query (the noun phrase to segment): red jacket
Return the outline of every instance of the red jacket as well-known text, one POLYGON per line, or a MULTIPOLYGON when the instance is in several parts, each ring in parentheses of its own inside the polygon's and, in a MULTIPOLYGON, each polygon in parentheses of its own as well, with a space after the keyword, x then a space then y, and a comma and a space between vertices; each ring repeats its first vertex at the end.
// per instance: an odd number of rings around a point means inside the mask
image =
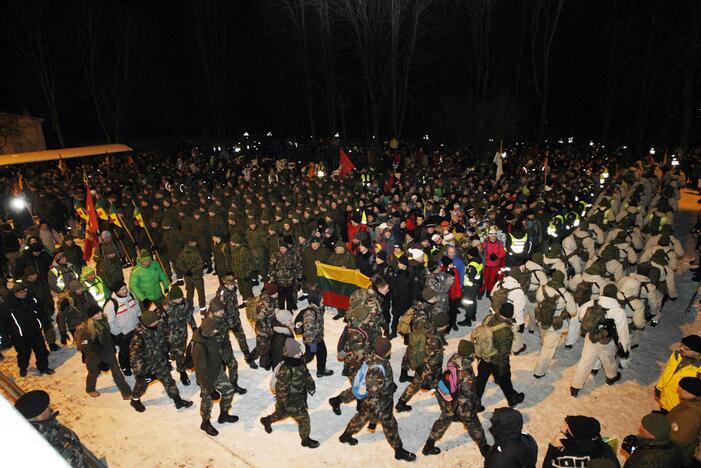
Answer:
MULTIPOLYGON (((454 281, 451 287, 448 292, 448 296, 450 300, 459 300, 462 296, 462 290, 460 282, 460 275, 458 269, 453 267, 452 271, 454 276, 454 281)), ((445 271, 445 267, 441 267, 442 270, 445 271)))
POLYGON ((501 267, 505 266, 505 262, 506 252, 503 243, 497 239, 496 241, 492 242, 488 240, 483 241, 482 245, 483 251, 484 265, 488 268, 501 267), (497 257, 496 261, 490 258, 491 254, 495 254, 497 257))

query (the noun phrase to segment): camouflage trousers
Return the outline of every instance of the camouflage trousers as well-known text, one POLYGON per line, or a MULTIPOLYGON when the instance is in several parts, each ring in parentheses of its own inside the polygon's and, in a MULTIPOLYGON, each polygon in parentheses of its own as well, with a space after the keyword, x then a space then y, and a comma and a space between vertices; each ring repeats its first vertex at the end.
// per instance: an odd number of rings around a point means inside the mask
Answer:
POLYGON ((406 403, 425 385, 429 388, 435 388, 438 378, 440 378, 442 371, 440 368, 434 369, 428 369, 422 368, 416 370, 413 378, 400 397, 400 401, 406 403))
POLYGON ((235 319, 231 324, 230 330, 234 335, 238 343, 240 349, 244 356, 246 360, 250 360, 251 354, 249 348, 247 344, 246 336, 241 323, 240 319, 235 319))
MULTIPOLYGON (((229 380, 227 380, 224 370, 222 370, 214 384, 214 389, 221 394, 219 405, 221 414, 228 414, 231 407, 234 394, 234 389, 229 380)), ((212 398, 210 393, 206 391, 201 387, 201 400, 200 413, 203 420, 209 420, 211 415, 213 404, 212 398)))
POLYGON ((227 356, 224 360, 225 367, 228 372, 228 380, 232 386, 237 386, 238 380, 238 364, 236 359, 232 355, 231 357, 227 356))
POLYGON ((352 391, 352 386, 354 377, 361 365, 356 359, 350 359, 350 354, 345 357, 344 363, 344 368, 347 372, 347 376, 349 381, 350 387, 341 392, 337 397, 342 403, 350 403, 356 399, 352 391))
POLYGON ((487 448, 488 446, 483 428, 475 412, 462 412, 456 413, 454 408, 451 402, 446 402, 441 398, 437 398, 441 412, 438 418, 433 424, 429 438, 435 442, 441 439, 452 422, 459 422, 463 424, 473 441, 477 444, 481 451, 487 448))
POLYGON ((254 297, 252 286, 252 278, 237 278, 237 282, 239 291, 244 301, 246 301, 254 297))
POLYGON ((381 423, 385 437, 392 448, 397 448, 402 446, 402 442, 399 436, 398 429, 398 424, 393 414, 394 413, 383 414, 382 417, 378 418, 373 414, 366 411, 361 406, 361 410, 355 414, 348 424, 345 430, 346 434, 352 435, 360 431, 368 422, 381 423))
POLYGON ((185 360, 186 362, 187 338, 187 327, 185 326, 184 334, 180 333, 176 333, 168 337, 169 354, 171 359, 175 361, 176 365, 176 369, 178 372, 182 372, 186 371, 185 360))
POLYGON ((262 352, 267 349, 269 345, 271 340, 271 336, 265 335, 260 335, 256 334, 256 356, 260 356, 261 352, 262 352))
POLYGON ((285 419, 289 417, 293 418, 298 425, 298 431, 301 439, 304 440, 309 438, 311 430, 309 414, 307 408, 299 408, 295 411, 289 411, 276 403, 275 411, 269 416, 271 424, 272 423, 285 419))
MULTIPOLYGON (((153 378, 160 380, 164 387, 169 397, 174 400, 180 398, 179 392, 175 382, 171 375, 166 362, 163 365, 156 368, 153 378)), ((139 399, 146 391, 150 382, 151 381, 144 376, 136 376, 133 392, 133 399, 139 399)))
POLYGON ((205 288, 203 278, 194 278, 186 276, 185 277, 186 300, 192 306, 193 304, 195 289, 198 297, 198 305, 201 311, 206 307, 205 288))

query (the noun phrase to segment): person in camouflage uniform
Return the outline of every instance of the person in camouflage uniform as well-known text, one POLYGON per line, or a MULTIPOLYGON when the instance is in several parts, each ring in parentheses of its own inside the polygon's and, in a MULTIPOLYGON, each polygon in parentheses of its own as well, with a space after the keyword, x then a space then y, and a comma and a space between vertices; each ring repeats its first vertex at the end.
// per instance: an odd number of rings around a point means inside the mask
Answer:
POLYGON ((271 256, 269 271, 270 281, 275 283, 278 288, 278 308, 291 311, 295 311, 297 307, 296 294, 296 282, 301 276, 302 271, 300 262, 297 255, 292 251, 292 245, 288 243, 281 244, 277 253, 271 256))
POLYGON ((103 231, 100 237, 100 243, 95 252, 96 271, 98 276, 102 278, 105 284, 110 285, 123 282, 124 278, 122 268, 122 262, 119 251, 116 245, 112 240, 112 237, 109 231, 103 231))
POLYGON ((233 333, 237 341, 247 363, 253 370, 258 367, 249 349, 244 331, 241 324, 240 315, 236 290, 236 281, 234 277, 230 275, 223 277, 223 286, 220 286, 215 295, 224 305, 225 317, 227 324, 227 329, 233 333))
POLYGON ((265 231, 258 229, 257 224, 253 219, 249 219, 249 228, 246 232, 246 241, 252 254, 253 266, 253 278, 255 279, 259 273, 262 277, 265 282, 268 276, 268 255, 267 246, 268 240, 265 231))
POLYGON ((393 414, 393 395, 397 388, 393 378, 392 368, 389 361, 391 353, 391 342, 383 337, 379 337, 374 341, 373 351, 366 361, 368 368, 365 377, 365 383, 368 395, 360 401, 360 409, 349 422, 343 433, 339 438, 339 442, 357 446, 358 440, 352 437, 364 427, 367 422, 381 422, 386 439, 395 452, 395 459, 399 460, 412 461, 416 459, 416 455, 405 450, 399 435, 397 422, 393 414))
POLYGON ((253 356, 260 356, 263 351, 267 349, 273 334, 272 323, 276 307, 276 302, 277 288, 273 285, 268 283, 264 287, 262 293, 258 296, 251 300, 247 306, 247 315, 251 310, 251 316, 248 318, 253 321, 253 325, 256 335, 256 347, 252 353, 253 356))
POLYGON ((217 262, 217 271, 222 277, 231 275, 235 277, 244 302, 254 297, 252 288, 253 284, 254 264, 251 251, 248 247, 242 240, 242 236, 238 233, 234 231, 231 235, 228 243, 221 246, 219 255, 221 266, 217 262))
POLYGON ((184 247, 184 241, 180 229, 173 225, 172 217, 164 216, 161 225, 163 232, 163 236, 158 246, 158 252, 163 262, 163 267, 168 278, 172 278, 172 273, 171 262, 174 266, 177 256, 184 247))
MULTIPOLYGON (((422 363, 415 373, 414 377, 401 396, 395 408, 399 412, 411 411, 412 407, 406 403, 422 388, 430 389, 435 387, 442 374, 443 354, 444 347, 443 336, 449 323, 449 316, 441 311, 433 317, 431 321, 425 322, 425 326, 419 329, 425 330, 425 349, 422 363)), ((407 349, 407 353, 411 344, 411 342, 407 349)))
POLYGON ((219 346, 219 352, 229 374, 229 380, 235 392, 244 395, 248 390, 238 386, 238 364, 233 352, 233 350, 229 336, 229 323, 225 314, 225 306, 217 296, 210 301, 207 314, 215 323, 217 331, 213 337, 219 346))
POLYGON ((192 402, 182 399, 175 383, 170 373, 167 352, 166 340, 162 328, 162 323, 154 310, 146 310, 142 315, 132 337, 129 349, 131 367, 136 378, 131 403, 136 411, 141 412, 146 410, 140 398, 145 392, 152 379, 157 378, 164 386, 168 395, 174 402, 177 409, 192 406, 192 402))
POLYGON ((324 338, 324 313, 322 309, 311 304, 301 312, 301 320, 303 340, 305 347, 305 362, 308 363, 316 356, 317 363, 317 378, 333 375, 333 370, 326 370, 327 350, 324 338))
POLYGON ((203 274, 205 263, 201 254, 197 249, 197 242, 196 238, 191 236, 187 240, 187 246, 181 251, 176 260, 175 268, 179 275, 185 277, 185 282, 187 302, 193 306, 194 293, 196 289, 197 292, 199 309, 202 313, 206 308, 206 303, 203 274))
POLYGON ((190 385, 190 380, 186 371, 187 329, 188 323, 194 331, 197 327, 193 315, 193 307, 184 299, 182 289, 175 285, 169 292, 166 300, 163 304, 163 312, 161 318, 164 323, 164 332, 169 352, 170 358, 176 362, 176 369, 179 373, 181 382, 186 386, 190 385))
POLYGON ((33 390, 21 396, 15 403, 15 409, 27 419, 31 424, 71 467, 78 468, 87 467, 86 456, 87 451, 76 434, 61 424, 56 418, 58 412, 52 411, 48 394, 42 390, 33 390))
POLYGON ((213 404, 212 395, 217 391, 220 395, 220 414, 218 418, 218 423, 235 423, 240 418, 229 414, 235 392, 234 388, 226 376, 223 364, 223 358, 220 345, 216 337, 222 331, 228 334, 228 330, 219 330, 219 322, 209 316, 202 320, 201 327, 193 333, 193 343, 192 356, 198 384, 201 390, 201 401, 200 412, 202 420, 200 428, 212 437, 218 435, 218 431, 211 425, 210 418, 213 404))
POLYGON ((430 434, 422 450, 423 455, 437 455, 442 451, 434 444, 441 439, 452 422, 457 421, 462 423, 473 441, 477 444, 481 454, 485 456, 489 449, 483 428, 477 416, 477 411, 480 405, 480 401, 475 388, 475 376, 471 365, 474 353, 474 344, 467 340, 461 340, 458 346, 458 353, 453 354, 449 360, 448 369, 443 379, 444 385, 439 385, 436 391, 436 397, 442 413, 434 423, 430 434), (453 377, 458 381, 452 383, 445 378, 453 379, 453 377), (451 375, 451 370, 456 370, 456 375, 451 375))
MULTIPOLYGON (((429 324, 437 313, 438 306, 438 296, 436 292, 429 287, 425 287, 420 298, 415 301, 411 308, 413 314, 411 318, 410 327, 412 331, 418 328, 429 324)), ((412 367, 409 361, 408 353, 405 351, 402 360, 399 381, 403 383, 411 381, 414 377, 408 373, 412 367)))
POLYGON ((276 401, 275 410, 272 414, 259 419, 267 434, 272 432, 272 423, 291 417, 297 422, 302 447, 314 448, 319 447, 319 442, 310 438, 311 429, 307 401, 307 394, 313 395, 316 389, 315 384, 306 366, 301 345, 292 338, 288 338, 285 343, 284 350, 284 360, 276 371, 274 388, 276 401))

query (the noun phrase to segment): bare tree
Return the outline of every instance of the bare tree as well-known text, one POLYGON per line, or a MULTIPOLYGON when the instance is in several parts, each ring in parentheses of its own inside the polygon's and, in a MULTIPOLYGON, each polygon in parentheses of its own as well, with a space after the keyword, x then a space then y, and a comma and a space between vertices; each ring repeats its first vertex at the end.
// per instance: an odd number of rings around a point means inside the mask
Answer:
POLYGON ((56 69, 55 58, 56 52, 55 43, 57 39, 54 29, 54 23, 48 20, 50 16, 47 12, 48 4, 39 0, 13 1, 15 15, 6 19, 15 23, 16 27, 12 29, 8 28, 8 39, 13 43, 13 48, 22 58, 40 91, 49 116, 49 121, 58 139, 60 147, 65 147, 64 137, 61 128, 56 96, 56 69))
POLYGON ((22 130, 20 120, 17 116, 10 114, 4 114, 0 113, 0 150, 2 150, 8 143, 11 138, 21 136, 22 130))
POLYGON ((226 82, 227 76, 228 49, 227 36, 227 26, 229 19, 230 3, 226 0, 191 0, 191 6, 194 31, 198 53, 202 65, 210 111, 215 128, 216 135, 220 138, 223 134, 225 125, 225 118, 224 111, 228 95, 226 82))

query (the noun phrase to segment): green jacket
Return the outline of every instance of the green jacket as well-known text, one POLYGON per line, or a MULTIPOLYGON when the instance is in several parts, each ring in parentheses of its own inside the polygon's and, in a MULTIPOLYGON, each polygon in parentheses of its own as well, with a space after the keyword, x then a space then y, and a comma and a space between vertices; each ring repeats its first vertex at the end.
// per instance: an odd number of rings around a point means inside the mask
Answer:
POLYGON ((640 443, 637 449, 628 459, 624 465, 625 468, 676 468, 680 466, 676 459, 675 455, 670 443, 655 440, 639 438, 640 443))
POLYGON ((163 290, 167 290, 170 285, 169 281, 161 265, 157 261, 152 261, 149 266, 145 267, 138 263, 132 270, 129 281, 129 289, 139 301, 143 301, 147 299, 152 301, 161 299, 163 296, 163 290))
POLYGON ((207 394, 212 394, 216 382, 223 369, 223 362, 218 343, 214 337, 209 338, 202 335, 199 329, 193 333, 193 340, 192 357, 198 384, 207 394))
POLYGON ((669 412, 666 416, 672 427, 670 434, 670 439, 677 453, 680 457, 680 461, 684 466, 691 465, 697 443, 698 437, 701 432, 701 398, 696 398, 692 401, 683 400, 669 412))

